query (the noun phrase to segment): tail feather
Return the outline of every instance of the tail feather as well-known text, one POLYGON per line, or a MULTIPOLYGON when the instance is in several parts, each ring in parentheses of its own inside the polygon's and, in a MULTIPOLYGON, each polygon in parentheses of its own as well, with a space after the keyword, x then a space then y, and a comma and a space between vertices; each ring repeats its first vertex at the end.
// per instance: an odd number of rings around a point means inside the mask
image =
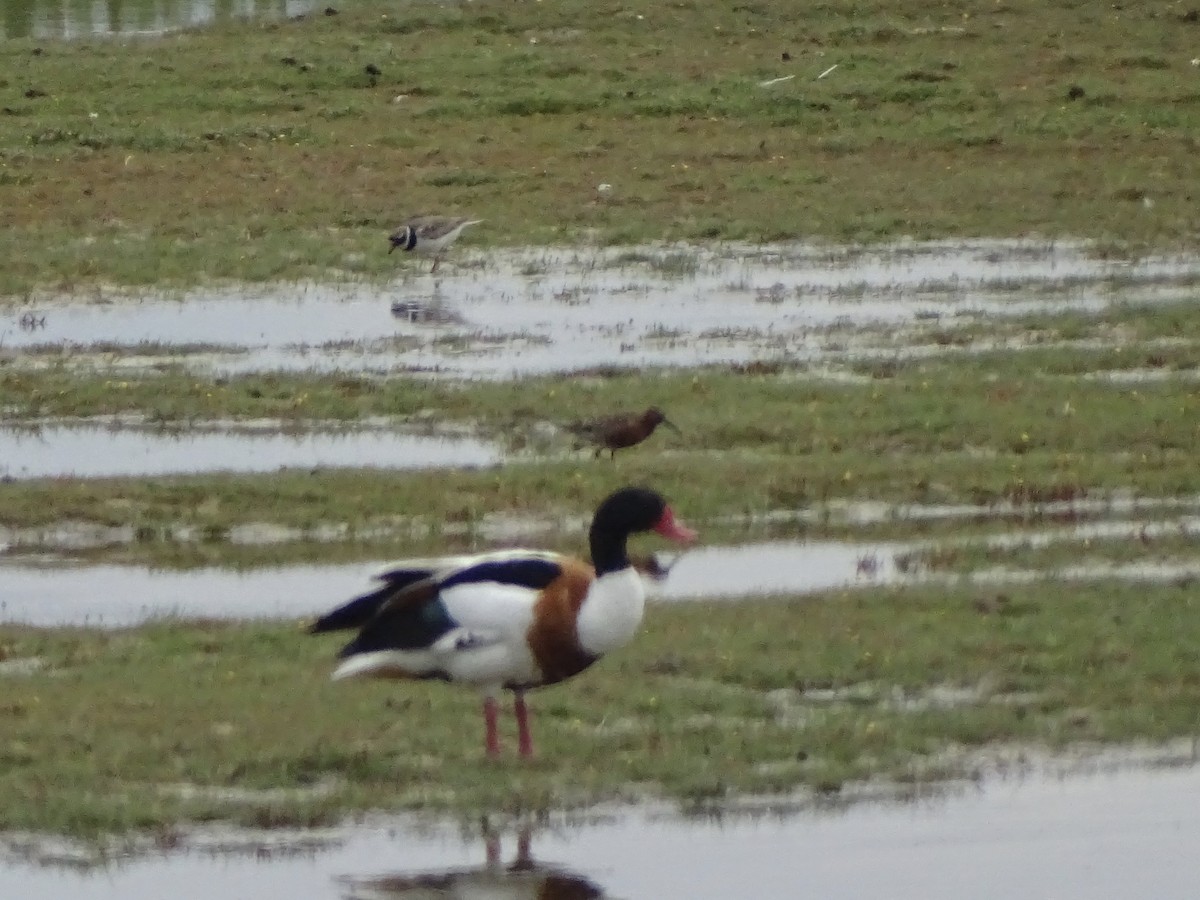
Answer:
POLYGON ((373 592, 356 598, 316 620, 308 629, 310 634, 316 634, 347 629, 360 628, 374 617, 393 592, 392 586, 385 586, 373 592))
POLYGON ((407 587, 429 577, 430 571, 426 568, 412 569, 393 569, 376 576, 385 583, 376 590, 360 596, 346 603, 320 618, 310 626, 309 633, 315 634, 333 631, 360 628, 373 619, 383 606, 407 587))
POLYGON ((403 671, 396 663, 396 654, 384 651, 378 651, 348 657, 337 666, 331 674, 331 680, 340 680, 359 677, 372 677, 384 672, 392 672, 398 674, 403 671))

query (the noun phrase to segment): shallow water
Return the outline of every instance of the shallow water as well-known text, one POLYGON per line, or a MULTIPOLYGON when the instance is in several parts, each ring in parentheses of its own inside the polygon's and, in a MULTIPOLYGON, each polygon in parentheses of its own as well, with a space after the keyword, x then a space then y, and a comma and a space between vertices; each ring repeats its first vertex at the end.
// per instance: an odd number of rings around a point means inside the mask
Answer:
POLYGON ((311 0, 0 0, 0 38, 74 39, 108 35, 156 35, 183 28, 241 20, 290 18, 311 11, 317 5, 311 0))
POLYGON ((1058 900, 1126 900, 1137 897, 1173 900, 1195 896, 1196 848, 1200 843, 1200 768, 1184 766, 1095 772, 1067 777, 996 778, 912 802, 864 802, 824 809, 811 807, 789 815, 726 815, 705 821, 641 810, 598 817, 581 825, 533 830, 526 864, 509 871, 517 856, 517 838, 510 832, 499 838, 499 864, 488 866, 484 840, 443 828, 422 828, 401 820, 310 834, 309 849, 294 853, 270 851, 278 839, 266 834, 258 850, 252 840, 241 853, 207 852, 202 845, 189 851, 138 857, 98 870, 61 865, 33 866, 13 856, 0 864, 0 897, 87 900, 209 900, 218 897, 264 900, 465 897, 623 898, 627 900, 773 898, 932 900, 1051 898, 1058 900), (379 885, 395 887, 391 892, 369 893, 379 885))
MULTIPOLYGON (((348 565, 294 566, 237 571, 215 567, 182 572, 113 565, 93 566, 3 564, 0 568, 0 621, 42 625, 88 624, 116 627, 166 615, 189 617, 244 618, 304 617, 318 614, 366 589, 372 576, 384 566, 382 561, 348 565)), ((859 555, 874 548, 833 542, 814 542, 702 548, 689 553, 672 566, 666 580, 650 585, 651 596, 662 600, 824 589, 865 578, 886 578, 881 569, 866 577, 857 572, 859 555)))
MULTIPOLYGON (((315 616, 365 590, 386 561, 336 565, 297 565, 240 571, 212 567, 184 571, 156 570, 139 566, 75 565, 63 560, 25 560, 11 556, 0 564, 0 621, 44 626, 79 625, 118 627, 165 616, 249 619, 315 616)), ((982 584, 1025 583, 1050 578, 1065 580, 1115 579, 1159 582, 1200 576, 1200 561, 1107 563, 1082 563, 1049 571, 994 569, 964 573, 922 571, 903 562, 927 542, 869 542, 784 540, 726 546, 703 546, 676 556, 656 556, 666 574, 646 580, 651 603, 813 593, 833 589, 884 585, 968 581, 982 584)), ((1192 535, 1200 533, 1200 521, 1186 517, 1165 522, 1112 521, 962 539, 956 543, 1002 547, 1096 540, 1134 540, 1161 535, 1192 535)))
POLYGON ((1115 303, 1175 301, 1195 294, 1178 284, 1200 277, 1200 258, 1156 258, 1127 262, 1093 259, 1078 245, 1011 242, 898 244, 867 250, 814 248, 803 245, 709 249, 688 246, 636 250, 528 251, 457 257, 436 278, 410 269, 389 287, 292 285, 257 293, 198 291, 178 299, 121 299, 117 302, 51 301, 7 312, 3 343, 12 363, 32 364, 28 350, 87 359, 106 366, 141 365, 170 361, 227 372, 283 368, 372 372, 418 371, 458 376, 497 378, 598 368, 740 363, 763 359, 813 362, 845 355, 847 342, 865 328, 873 353, 907 353, 902 330, 937 324, 946 328, 1038 311, 1099 311, 1115 303), (36 325, 21 327, 21 315, 36 315, 36 325))
POLYGON ((380 566, 372 564, 347 566, 293 566, 240 572, 220 567, 183 572, 119 566, 3 566, 0 581, 0 621, 52 626, 72 624, 117 627, 167 615, 213 618, 281 618, 313 615, 357 593, 380 566))
POLYGON ((212 472, 271 472, 286 468, 359 467, 398 469, 488 466, 500 462, 504 454, 495 445, 461 434, 434 434, 379 428, 336 431, 289 431, 247 427, 166 429, 104 425, 48 424, 32 428, 0 428, 0 475, 12 478, 134 476, 212 472))

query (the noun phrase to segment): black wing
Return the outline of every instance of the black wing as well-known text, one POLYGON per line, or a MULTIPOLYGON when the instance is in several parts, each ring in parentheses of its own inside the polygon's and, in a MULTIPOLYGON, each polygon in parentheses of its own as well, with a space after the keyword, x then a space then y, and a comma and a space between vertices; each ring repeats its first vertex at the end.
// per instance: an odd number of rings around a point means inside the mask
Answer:
POLYGON ((541 589, 561 574, 561 567, 554 554, 523 551, 501 551, 491 555, 443 560, 450 566, 428 565, 402 567, 386 571, 377 577, 385 583, 375 590, 351 600, 317 620, 308 630, 313 634, 364 627, 387 606, 406 607, 432 599, 441 589, 473 582, 494 582, 541 589))
POLYGON ((393 569, 378 577, 385 583, 376 590, 360 596, 346 603, 320 618, 310 626, 309 633, 314 634, 362 627, 376 615, 385 605, 409 591, 416 595, 425 595, 424 591, 413 589, 424 581, 433 587, 434 570, 428 568, 393 569))

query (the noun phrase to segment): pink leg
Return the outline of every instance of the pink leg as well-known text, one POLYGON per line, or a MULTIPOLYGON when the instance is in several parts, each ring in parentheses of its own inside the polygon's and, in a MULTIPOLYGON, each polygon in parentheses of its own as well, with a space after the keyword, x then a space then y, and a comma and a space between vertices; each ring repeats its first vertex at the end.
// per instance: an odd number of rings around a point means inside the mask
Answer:
POLYGON ((519 753, 522 758, 530 758, 533 754, 533 746, 529 726, 529 711, 523 693, 517 692, 514 696, 514 710, 518 726, 519 744, 519 753))
POLYGON ((485 744, 487 756, 492 759, 498 757, 500 750, 497 722, 497 703, 494 697, 489 696, 484 699, 483 709, 484 713, 486 734, 485 744))

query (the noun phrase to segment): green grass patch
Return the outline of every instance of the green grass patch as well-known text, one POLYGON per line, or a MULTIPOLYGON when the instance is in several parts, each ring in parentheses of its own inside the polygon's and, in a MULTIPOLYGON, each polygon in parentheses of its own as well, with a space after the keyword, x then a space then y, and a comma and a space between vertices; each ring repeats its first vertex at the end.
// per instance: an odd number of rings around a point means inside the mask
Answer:
POLYGON ((1092 1, 1059 8, 1025 2, 979 9, 969 4, 830 3, 802 8, 781 0, 734 7, 634 0, 618 9, 572 0, 548 9, 489 0, 437 10, 387 1, 345 5, 338 16, 265 23, 233 23, 152 38, 63 42, 13 38, 0 44, 0 183, 6 191, 0 294, 107 284, 195 284, 213 278, 379 277, 394 270, 382 237, 403 215, 425 210, 470 213, 490 223, 471 234, 475 244, 534 244, 593 236, 603 243, 672 239, 885 238, 1035 234, 1090 237, 1121 244, 1194 246, 1198 219, 1187 186, 1196 182, 1200 104, 1190 78, 1195 28, 1173 16, 1120 16, 1122 54, 1112 54, 1113 10, 1092 1), (608 200, 595 193, 602 181, 615 185, 608 200))
POLYGON ((651 482, 669 495, 686 517, 702 520, 855 499, 932 503, 1035 502, 1105 496, 1116 491, 1163 498, 1200 494, 1200 479, 1191 463, 1200 390, 1193 378, 1170 378, 1130 383, 1090 376, 1097 372, 1194 370, 1200 361, 1194 343, 1164 338, 1196 323, 1191 305, 1115 312, 1092 322, 1053 317, 1026 320, 1032 349, 851 364, 862 380, 832 381, 784 366, 756 365, 737 370, 613 374, 588 378, 545 377, 505 383, 273 373, 213 378, 170 369, 150 374, 90 374, 67 366, 0 372, 0 384, 10 421, 32 423, 45 416, 140 415, 145 421, 175 427, 215 420, 276 419, 290 426, 348 425, 380 417, 403 425, 464 425, 509 449, 504 465, 465 471, 327 470, 238 475, 206 474, 151 479, 31 480, 0 484, 0 526, 36 529, 68 520, 129 527, 153 537, 176 524, 192 525, 218 540, 238 523, 265 522, 301 529, 348 525, 346 540, 369 540, 371 532, 417 521, 437 532, 445 525, 468 534, 489 515, 585 513, 618 483, 651 482), (545 423, 564 425, 575 418, 654 405, 664 408, 684 433, 663 432, 612 462, 577 453, 568 434, 545 435, 545 423), (1064 336, 1108 342, 1108 348, 1055 346, 1064 336))
MULTIPOLYGON (((89 835, 220 819, 260 825, 318 824, 364 810, 422 810, 465 815, 483 810, 530 811, 575 807, 603 800, 663 796, 689 806, 747 792, 835 791, 868 775, 909 781, 971 771, 970 752, 1001 741, 1064 749, 1077 742, 1159 741, 1195 732, 1200 719, 1200 625, 1194 591, 1182 588, 1110 585, 1060 587, 1051 582, 1023 588, 1021 603, 987 613, 971 590, 882 591, 730 604, 654 606, 638 640, 574 681, 533 695, 538 760, 485 761, 477 698, 468 690, 427 684, 329 683, 326 678, 338 639, 304 636, 294 624, 220 624, 167 621, 118 632, 0 627, 0 655, 7 664, 36 658, 39 666, 24 674, 5 674, 0 753, 0 828, 89 835)), ((511 720, 502 725, 512 751, 511 720)))

